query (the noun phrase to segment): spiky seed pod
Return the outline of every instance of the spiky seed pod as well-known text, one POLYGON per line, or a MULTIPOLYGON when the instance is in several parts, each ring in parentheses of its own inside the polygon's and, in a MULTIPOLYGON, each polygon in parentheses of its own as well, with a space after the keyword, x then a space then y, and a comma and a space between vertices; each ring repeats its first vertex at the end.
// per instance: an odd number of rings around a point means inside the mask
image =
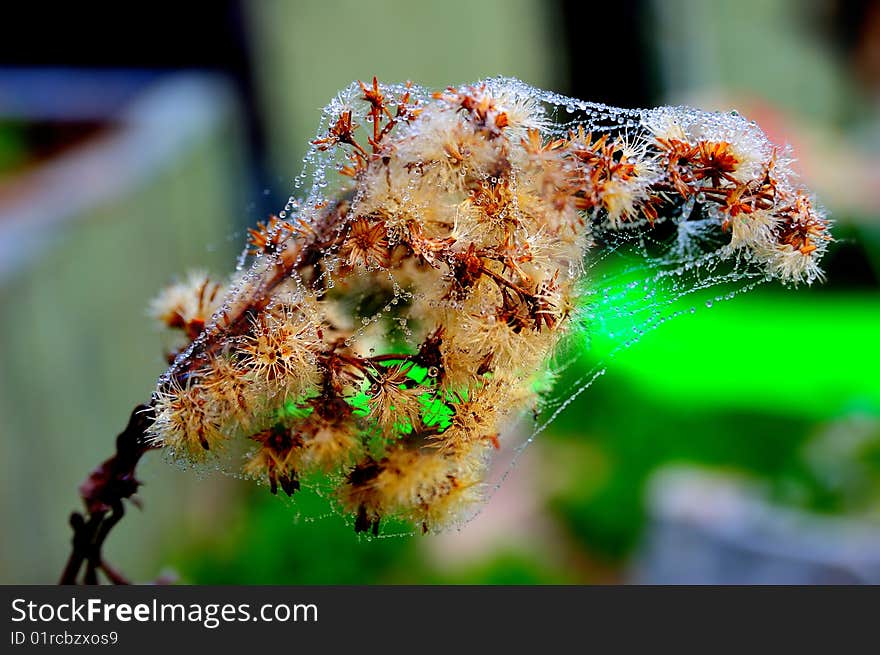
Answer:
POLYGON ((223 300, 224 290, 222 285, 214 281, 203 271, 192 271, 183 280, 164 289, 150 304, 149 313, 161 326, 182 332, 185 337, 191 341, 199 336, 223 300))
POLYGON ((313 388, 319 380, 316 357, 320 342, 317 337, 317 327, 299 315, 295 308, 289 311, 298 314, 296 318, 289 317, 286 312, 276 313, 265 312, 254 319, 249 334, 243 337, 239 346, 242 367, 249 372, 252 379, 274 394, 280 394, 283 399, 296 398, 313 388))
POLYGON ((211 390, 197 381, 191 381, 183 386, 175 382, 165 386, 155 395, 154 402, 156 419, 152 429, 158 434, 162 434, 163 444, 177 455, 195 461, 203 461, 210 452, 217 452, 228 436, 223 429, 226 418, 223 404, 211 390))
POLYGON ((466 451, 448 454, 426 449, 401 447, 393 448, 379 461, 368 459, 357 465, 349 474, 341 495, 343 506, 357 516, 356 530, 377 529, 381 517, 391 515, 402 516, 421 526, 424 531, 443 523, 452 514, 473 503, 478 497, 478 485, 481 478, 484 448, 476 446, 466 451))

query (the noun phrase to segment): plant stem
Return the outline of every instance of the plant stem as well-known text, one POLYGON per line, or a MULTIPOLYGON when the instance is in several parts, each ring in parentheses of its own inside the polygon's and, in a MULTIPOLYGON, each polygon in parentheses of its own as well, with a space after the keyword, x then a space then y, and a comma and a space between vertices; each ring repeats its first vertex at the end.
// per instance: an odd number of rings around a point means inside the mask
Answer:
POLYGON ((72 550, 58 584, 77 584, 81 571, 86 566, 81 580, 85 584, 98 584, 98 570, 114 584, 128 584, 127 579, 103 560, 102 551, 104 543, 113 528, 125 515, 124 500, 132 497, 140 485, 135 476, 135 469, 141 458, 146 452, 155 448, 147 439, 146 432, 153 420, 152 408, 147 405, 137 405, 132 412, 127 427, 116 438, 116 453, 93 471, 78 489, 85 506, 87 518, 81 512, 73 512, 70 517, 70 524, 73 530, 72 550))

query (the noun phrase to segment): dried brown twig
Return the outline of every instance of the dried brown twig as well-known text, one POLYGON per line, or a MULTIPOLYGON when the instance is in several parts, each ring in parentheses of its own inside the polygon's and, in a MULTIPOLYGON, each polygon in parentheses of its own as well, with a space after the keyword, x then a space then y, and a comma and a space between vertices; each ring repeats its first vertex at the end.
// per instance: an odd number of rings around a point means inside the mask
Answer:
POLYGON ((147 440, 147 431, 153 419, 152 408, 147 405, 138 405, 132 412, 127 426, 116 438, 116 453, 92 472, 78 489, 85 506, 86 515, 76 511, 70 515, 70 524, 73 529, 72 550, 58 584, 76 584, 80 581, 86 584, 97 584, 100 570, 112 584, 129 584, 128 580, 104 560, 102 551, 104 543, 112 529, 125 515, 124 500, 133 498, 141 483, 135 476, 135 469, 141 458, 147 452, 157 447, 147 440))

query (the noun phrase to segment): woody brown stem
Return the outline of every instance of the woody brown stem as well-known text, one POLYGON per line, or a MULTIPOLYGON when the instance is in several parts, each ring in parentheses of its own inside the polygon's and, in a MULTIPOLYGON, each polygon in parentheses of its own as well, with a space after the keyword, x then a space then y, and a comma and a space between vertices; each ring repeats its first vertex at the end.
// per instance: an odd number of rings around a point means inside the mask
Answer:
POLYGON ((496 282, 502 289, 506 288, 511 290, 519 296, 524 301, 534 301, 534 296, 519 286, 488 268, 482 264, 480 272, 496 282))
POLYGON ((376 355, 364 358, 367 361, 374 363, 378 363, 392 361, 407 361, 413 358, 414 356, 409 354, 389 353, 388 354, 376 355))
POLYGON ((87 513, 73 512, 69 523, 73 529, 72 550, 58 584, 78 584, 82 572, 82 584, 97 584, 99 570, 114 584, 127 584, 126 578, 104 561, 102 552, 104 543, 112 530, 125 514, 123 501, 132 497, 140 485, 135 476, 135 469, 143 454, 157 447, 149 443, 146 432, 153 420, 152 408, 147 405, 139 405, 132 411, 127 428, 116 437, 116 453, 92 472, 78 489, 87 513))

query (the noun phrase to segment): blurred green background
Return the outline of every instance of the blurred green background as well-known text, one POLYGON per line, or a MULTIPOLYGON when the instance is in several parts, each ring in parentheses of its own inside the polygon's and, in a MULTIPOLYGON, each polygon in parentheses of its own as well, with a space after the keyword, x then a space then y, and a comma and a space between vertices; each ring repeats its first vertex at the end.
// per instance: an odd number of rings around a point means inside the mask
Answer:
MULTIPOLYGON (((152 454, 142 468, 144 511, 133 510, 108 541, 107 558, 131 577, 146 582, 165 570, 186 583, 580 583, 631 581, 815 581, 810 565, 846 569, 858 581, 880 581, 880 536, 880 285, 880 3, 778 0, 729 2, 625 1, 598 8, 567 1, 506 0, 266 2, 220 2, 212 12, 160 5, 127 21, 117 9, 55 18, 102 36, 101 47, 65 43, 61 26, 34 49, 24 36, 0 47, 0 508, 0 582, 53 582, 63 565, 69 538, 66 517, 76 507, 76 486, 110 451, 131 407, 147 397, 162 367, 163 339, 145 318, 146 303, 175 274, 199 266, 221 274, 232 268, 245 227, 283 205, 326 100, 354 79, 411 80, 436 88, 500 74, 582 98, 626 106, 691 104, 710 109, 736 109, 797 150, 799 169, 838 222, 824 286, 792 290, 769 285, 707 308, 704 297, 684 301, 685 315, 658 328, 610 359, 602 335, 586 335, 572 347, 577 359, 557 384, 562 395, 601 361, 608 371, 583 393, 520 456, 480 514, 461 529, 437 536, 393 534, 364 539, 308 490, 285 501, 244 480, 176 469, 152 454), (798 526, 768 538, 742 513, 730 513, 731 497, 752 499, 760 515, 794 517, 810 526, 810 540, 798 526), (659 472, 685 469, 709 486, 723 480, 726 505, 698 484, 678 486, 682 503, 659 472), (841 542, 840 520, 861 536, 841 542), (712 556, 726 571, 697 566, 712 556), (845 555, 867 551, 854 565, 845 555)), ((524 422, 508 439, 520 444, 532 427, 524 422)))

